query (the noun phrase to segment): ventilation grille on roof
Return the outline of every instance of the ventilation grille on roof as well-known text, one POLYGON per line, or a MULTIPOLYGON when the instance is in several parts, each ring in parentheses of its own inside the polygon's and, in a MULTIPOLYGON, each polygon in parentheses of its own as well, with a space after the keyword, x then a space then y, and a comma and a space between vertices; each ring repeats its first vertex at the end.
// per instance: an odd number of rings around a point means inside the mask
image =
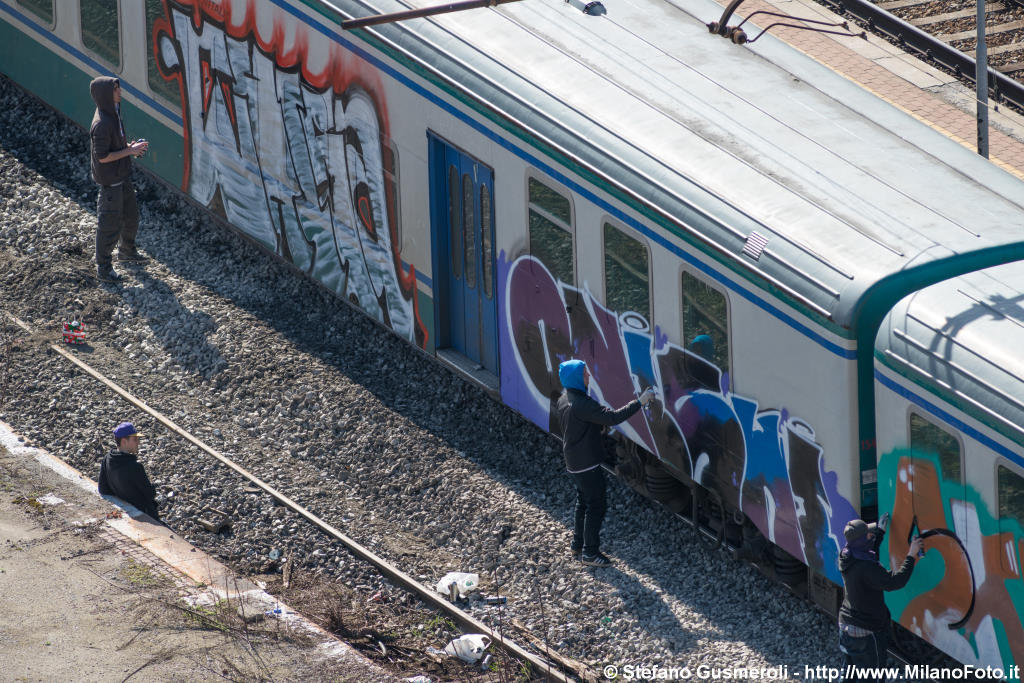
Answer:
POLYGON ((754 260, 758 260, 763 252, 768 242, 768 238, 753 230, 748 237, 743 248, 742 252, 754 260))

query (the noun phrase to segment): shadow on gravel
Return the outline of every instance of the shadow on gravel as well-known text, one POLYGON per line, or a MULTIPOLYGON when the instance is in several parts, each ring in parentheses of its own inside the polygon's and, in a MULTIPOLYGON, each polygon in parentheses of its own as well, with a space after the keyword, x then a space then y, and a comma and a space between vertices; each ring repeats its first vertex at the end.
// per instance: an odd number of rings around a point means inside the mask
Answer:
POLYGON ((136 288, 128 277, 122 288, 122 297, 133 314, 145 320, 156 339, 173 360, 186 368, 197 368, 202 375, 207 376, 226 364, 219 350, 207 340, 206 336, 215 329, 215 323, 209 314, 190 310, 181 305, 177 297, 167 284, 149 274, 143 267, 133 267, 133 279, 141 286, 136 288))

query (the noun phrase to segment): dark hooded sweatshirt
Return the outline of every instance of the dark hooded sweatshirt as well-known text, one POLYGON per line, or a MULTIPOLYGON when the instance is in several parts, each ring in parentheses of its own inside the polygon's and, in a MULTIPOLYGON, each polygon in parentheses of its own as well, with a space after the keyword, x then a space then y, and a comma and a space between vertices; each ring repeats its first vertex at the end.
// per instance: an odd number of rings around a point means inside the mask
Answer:
MULTIPOLYGON (((839 615, 840 622, 876 632, 884 632, 889 628, 890 614, 884 600, 884 592, 896 590, 904 587, 910 579, 916 559, 908 555, 897 572, 889 572, 875 559, 868 560, 855 557, 848 549, 844 549, 839 558, 839 568, 845 584, 845 594, 839 615)), ((877 533, 874 549, 876 554, 884 534, 877 533)))
POLYGON ((91 143, 91 166, 93 179, 100 185, 113 185, 128 179, 131 171, 131 156, 126 156, 113 162, 103 163, 98 161, 111 153, 127 148, 127 140, 117 106, 114 102, 114 88, 118 83, 118 79, 111 77, 97 77, 90 83, 90 93, 97 107, 93 117, 90 131, 91 143))
POLYGON ((138 463, 136 455, 117 450, 106 455, 101 465, 98 484, 99 493, 103 495, 113 495, 129 503, 157 520, 156 488, 151 483, 142 465, 138 463))
POLYGON ((579 473, 592 469, 602 464, 604 457, 602 438, 602 428, 619 424, 630 418, 640 409, 641 405, 636 399, 618 410, 611 410, 602 406, 587 395, 583 379, 583 364, 581 363, 562 379, 566 389, 558 400, 557 409, 562 428, 563 452, 568 473, 579 473))

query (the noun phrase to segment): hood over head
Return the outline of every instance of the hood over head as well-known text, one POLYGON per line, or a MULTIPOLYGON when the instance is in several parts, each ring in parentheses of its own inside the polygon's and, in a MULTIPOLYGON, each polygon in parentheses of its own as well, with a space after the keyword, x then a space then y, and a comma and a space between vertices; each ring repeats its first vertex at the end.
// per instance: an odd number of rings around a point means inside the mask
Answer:
POLYGON ((875 539, 867 537, 869 533, 877 534, 880 528, 874 523, 869 524, 859 519, 854 519, 849 522, 844 529, 846 544, 840 554, 839 563, 840 571, 845 571, 855 559, 871 561, 877 561, 878 557, 875 548, 875 539))
POLYGON ((117 108, 114 102, 114 90, 115 86, 119 85, 119 79, 113 77, 101 76, 92 80, 90 84, 90 93, 97 107, 101 110, 111 113, 117 113, 117 108))
POLYGON ((584 381, 584 372, 586 365, 585 361, 575 359, 562 362, 559 366, 559 378, 562 385, 567 389, 572 389, 586 393, 587 390, 584 381))

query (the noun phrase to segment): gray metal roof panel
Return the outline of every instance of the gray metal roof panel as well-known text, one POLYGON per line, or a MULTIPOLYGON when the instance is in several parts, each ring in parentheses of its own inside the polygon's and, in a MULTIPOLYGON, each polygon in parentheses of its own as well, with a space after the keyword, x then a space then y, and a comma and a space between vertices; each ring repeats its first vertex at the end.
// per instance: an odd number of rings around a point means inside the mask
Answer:
MULTIPOLYGON (((746 235, 755 229, 769 238, 768 249, 781 263, 766 259, 756 266, 839 320, 847 320, 860 293, 878 279, 929 259, 1019 240, 1023 183, 769 35, 753 46, 736 46, 707 32, 704 22, 717 17, 722 8, 708 0, 618 0, 604 17, 587 17, 564 2, 531 1, 378 27, 379 35, 394 40, 486 102, 565 150, 587 167, 614 178, 635 195, 648 200, 739 257, 746 235), (686 210, 687 205, 701 207, 701 217, 686 210)), ((406 7, 388 0, 374 0, 378 12, 406 7)), ((371 8, 350 4, 350 14, 368 14, 371 8)))
POLYGON ((968 274, 930 286, 902 300, 886 318, 875 346, 888 364, 961 405, 963 409, 1000 428, 1018 441, 1024 443, 1024 356, 1019 352, 1024 346, 1024 264, 1014 263, 968 274))

